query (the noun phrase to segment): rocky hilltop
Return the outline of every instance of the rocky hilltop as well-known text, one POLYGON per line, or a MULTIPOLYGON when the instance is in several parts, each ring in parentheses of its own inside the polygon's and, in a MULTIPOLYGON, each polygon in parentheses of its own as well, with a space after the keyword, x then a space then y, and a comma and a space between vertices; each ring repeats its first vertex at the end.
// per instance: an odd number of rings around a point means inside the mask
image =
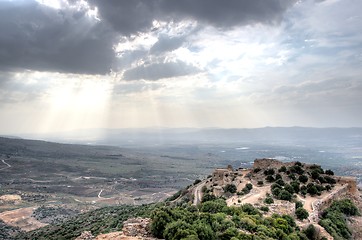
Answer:
MULTIPOLYGON (((250 204, 264 211, 263 216, 270 216, 273 214, 287 214, 294 217, 298 226, 305 227, 312 224, 321 232, 321 236, 330 239, 334 239, 323 227, 319 225, 324 210, 330 207, 334 201, 344 199, 351 199, 355 205, 361 206, 361 196, 357 184, 357 179, 353 177, 341 176, 335 176, 333 170, 323 170, 320 165, 312 164, 307 164, 299 162, 283 162, 273 159, 255 159, 253 167, 249 169, 241 168, 234 169, 230 166, 216 169, 207 179, 199 182, 196 186, 192 187, 193 197, 193 204, 199 204, 203 198, 211 196, 220 197, 226 199, 227 206, 241 206, 245 204, 250 204)), ((362 229, 361 218, 352 221, 352 226, 354 222, 359 225, 357 229, 362 229)), ((361 230, 357 230, 354 234, 360 234, 361 230)))

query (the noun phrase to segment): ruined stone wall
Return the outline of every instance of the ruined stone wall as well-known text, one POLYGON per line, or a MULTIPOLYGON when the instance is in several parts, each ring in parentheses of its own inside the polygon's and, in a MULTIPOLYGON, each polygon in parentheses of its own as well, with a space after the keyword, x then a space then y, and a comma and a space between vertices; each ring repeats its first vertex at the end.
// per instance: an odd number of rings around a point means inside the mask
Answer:
POLYGON ((337 182, 338 183, 344 185, 342 184, 347 184, 348 186, 348 192, 352 194, 356 194, 358 192, 357 179, 354 177, 348 177, 340 176, 336 176, 335 178, 337 182))
POLYGON ((274 213, 281 214, 293 215, 295 211, 295 203, 284 201, 281 203, 276 203, 268 204, 269 210, 268 216, 274 213))
POLYGON ((216 185, 222 186, 229 182, 229 175, 230 177, 232 173, 233 172, 228 169, 215 169, 212 176, 212 182, 218 184, 216 185))
POLYGON ((255 159, 254 162, 253 167, 254 169, 258 168, 262 169, 275 168, 279 168, 284 165, 284 163, 275 159, 270 159, 264 158, 262 159, 255 159))
POLYGON ((330 195, 327 197, 318 202, 318 205, 316 206, 311 206, 317 208, 319 211, 327 208, 330 207, 333 201, 340 199, 344 197, 350 193, 349 190, 349 185, 346 184, 336 191, 332 191, 330 195))
MULTIPOLYGON (((253 166, 254 170, 256 168, 265 169, 272 168, 277 169, 281 167, 282 166, 289 167, 294 166, 296 162, 295 161, 291 162, 282 162, 278 160, 274 159, 264 158, 262 159, 255 159, 254 162, 253 166)), ((303 163, 304 168, 305 167, 309 167, 315 164, 309 164, 303 163)))

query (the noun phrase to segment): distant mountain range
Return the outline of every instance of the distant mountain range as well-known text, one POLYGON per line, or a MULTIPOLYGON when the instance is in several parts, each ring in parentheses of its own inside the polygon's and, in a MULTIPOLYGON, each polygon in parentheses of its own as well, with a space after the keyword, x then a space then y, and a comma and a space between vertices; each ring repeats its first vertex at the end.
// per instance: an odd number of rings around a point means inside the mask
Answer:
POLYGON ((251 129, 243 128, 226 129, 216 128, 207 128, 203 129, 191 128, 168 128, 120 129, 95 129, 77 130, 69 132, 54 133, 45 135, 27 135, 22 137, 70 143, 95 144, 124 146, 133 145, 151 145, 183 144, 210 143, 248 143, 253 142, 284 145, 291 145, 311 143, 313 144, 330 145, 351 144, 362 141, 362 128, 320 128, 298 127, 266 127, 264 128, 255 128, 251 129))

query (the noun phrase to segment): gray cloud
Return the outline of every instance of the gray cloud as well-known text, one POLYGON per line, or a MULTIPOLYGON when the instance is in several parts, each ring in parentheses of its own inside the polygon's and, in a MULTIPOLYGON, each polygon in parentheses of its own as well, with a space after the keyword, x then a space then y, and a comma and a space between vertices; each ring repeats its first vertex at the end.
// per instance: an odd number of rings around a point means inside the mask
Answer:
POLYGON ((30 83, 26 83, 27 77, 25 73, 19 76, 13 73, 9 72, 0 72, 0 105, 11 103, 26 102, 34 101, 38 99, 45 94, 48 87, 48 81, 44 79, 39 79, 30 83))
POLYGON ((150 28, 153 20, 171 20, 178 21, 186 19, 192 19, 219 27, 230 27, 238 25, 242 25, 256 23, 274 23, 280 21, 284 12, 297 1, 293 0, 255 0, 251 1, 247 0, 230 0, 226 1, 214 0, 139 0, 135 1, 123 0, 110 0, 106 1, 100 0, 87 0, 92 4, 98 8, 102 18, 109 22, 116 30, 124 34, 130 34, 150 28))
POLYGON ((155 54, 172 51, 177 49, 182 46, 185 41, 186 37, 185 36, 179 37, 173 37, 165 36, 161 36, 155 44, 151 47, 150 52, 151 54, 155 54))
MULTIPOLYGON (((15 71, 24 69, 70 73, 105 74, 120 66, 114 65, 123 60, 117 59, 113 47, 119 39, 120 35, 127 36, 141 32, 152 31, 153 21, 158 20, 172 21, 176 22, 188 19, 192 19, 205 24, 210 24, 217 27, 228 27, 256 23, 273 23, 278 21, 284 12, 294 2, 289 0, 256 0, 252 1, 244 0, 231 0, 227 1, 211 0, 200 0, 196 1, 186 0, 106 0, 88 0, 91 6, 98 9, 101 21, 97 21, 87 16, 87 9, 70 8, 64 5, 62 9, 53 9, 40 4, 34 0, 21 0, 17 1, 0 1, 0 71, 15 71)), ((173 37, 162 36, 159 40, 150 50, 150 54, 158 54, 176 49, 184 44, 185 36, 173 37)), ((69 4, 75 4, 79 0, 69 0, 69 4)), ((174 72, 181 75, 182 69, 174 72)), ((170 69, 171 64, 165 65, 170 69)), ((148 79, 154 79, 154 75, 148 79)))
POLYGON ((9 71, 19 69, 29 69, 43 71, 49 71, 79 73, 102 74, 109 72, 115 57, 112 47, 115 40, 115 34, 104 24, 91 19, 85 14, 85 10, 78 11, 68 8, 69 9, 56 10, 39 4, 34 1, 0 1, 0 69, 9 71))
POLYGON ((338 77, 321 81, 308 81, 298 85, 290 86, 282 86, 275 89, 272 94, 267 94, 270 96, 264 96, 268 102, 280 103, 290 105, 298 105, 310 108, 318 108, 327 106, 338 109, 342 109, 347 106, 360 107, 359 104, 362 100, 362 84, 359 78, 353 78, 338 77))
POLYGON ((110 24, 115 30, 123 35, 127 35, 134 34, 140 31, 144 31, 150 29, 152 25, 152 21, 156 19, 157 5, 159 1, 151 0, 109 0, 105 1, 101 0, 88 0, 89 3, 98 8, 101 18, 110 24))
POLYGON ((164 13, 171 13, 174 18, 187 17, 219 27, 230 27, 238 25, 242 25, 256 23, 272 23, 279 22, 287 8, 294 4, 297 1, 285 0, 270 0, 266 1, 262 0, 230 0, 226 1, 214 0, 200 0, 196 1, 190 0, 162 0, 161 7, 164 13))
POLYGON ((201 70, 191 65, 189 65, 181 61, 176 62, 158 63, 154 63, 146 66, 144 65, 139 66, 125 71, 123 76, 123 80, 141 80, 141 79, 154 81, 165 78, 177 77, 182 76, 194 74, 200 72, 201 70))
POLYGON ((157 82, 151 82, 137 81, 134 81, 130 82, 122 82, 115 85, 114 84, 113 90, 113 94, 116 95, 122 95, 129 94, 138 93, 146 91, 152 91, 160 89, 164 87, 164 84, 157 82))

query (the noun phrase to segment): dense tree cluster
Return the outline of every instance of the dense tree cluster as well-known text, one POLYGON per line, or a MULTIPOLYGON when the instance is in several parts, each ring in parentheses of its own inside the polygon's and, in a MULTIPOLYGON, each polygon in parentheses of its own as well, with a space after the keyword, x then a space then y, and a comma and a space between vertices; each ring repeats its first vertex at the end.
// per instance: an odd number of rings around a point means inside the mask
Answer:
POLYGON ((352 232, 349 228, 347 224, 346 216, 354 216, 360 214, 357 207, 355 205, 350 199, 343 199, 345 200, 336 201, 327 209, 323 213, 321 219, 318 223, 323 227, 324 227, 327 232, 332 235, 335 240, 351 239, 352 232))
POLYGON ((277 173, 273 168, 269 168, 264 170, 265 180, 270 183, 274 183, 271 186, 271 190, 273 197, 282 200, 286 200, 291 201, 293 198, 293 194, 298 194, 305 195, 309 194, 312 196, 316 195, 320 195, 324 190, 330 191, 336 183, 336 180, 332 177, 335 173, 331 170, 324 171, 319 165, 305 165, 299 162, 295 162, 294 165, 288 167, 282 166, 278 169, 277 173))
POLYGON ((280 179, 281 180, 279 180, 271 185, 271 191, 274 197, 278 199, 283 200, 291 201, 293 196, 294 190, 294 188, 289 184, 284 183, 284 181, 280 179))
MULTIPOLYGON (((151 231, 156 237, 168 239, 196 239, 209 240, 218 239, 224 240, 251 239, 261 239, 307 239, 304 233, 300 232, 295 223, 293 218, 287 215, 280 216, 275 214, 270 217, 263 218, 259 210, 248 204, 243 205, 239 207, 227 207, 224 199, 216 199, 204 202, 197 208, 185 206, 173 207, 162 207, 155 210, 152 215, 152 220, 151 231)), ((266 212, 269 208, 263 208, 266 212)))
POLYGON ((101 233, 112 232, 122 230, 123 222, 130 218, 139 216, 144 217, 148 217, 153 209, 157 207, 156 205, 148 205, 136 206, 120 205, 122 206, 106 207, 78 215, 63 223, 51 225, 30 232, 18 234, 14 239, 25 240, 35 239, 37 240, 60 239, 74 239, 79 236, 85 231, 89 231, 95 236, 101 233))
POLYGON ((13 237, 21 232, 21 229, 16 227, 10 226, 6 224, 1 220, 0 221, 0 239, 4 239, 5 240, 9 239, 13 239, 13 237))

